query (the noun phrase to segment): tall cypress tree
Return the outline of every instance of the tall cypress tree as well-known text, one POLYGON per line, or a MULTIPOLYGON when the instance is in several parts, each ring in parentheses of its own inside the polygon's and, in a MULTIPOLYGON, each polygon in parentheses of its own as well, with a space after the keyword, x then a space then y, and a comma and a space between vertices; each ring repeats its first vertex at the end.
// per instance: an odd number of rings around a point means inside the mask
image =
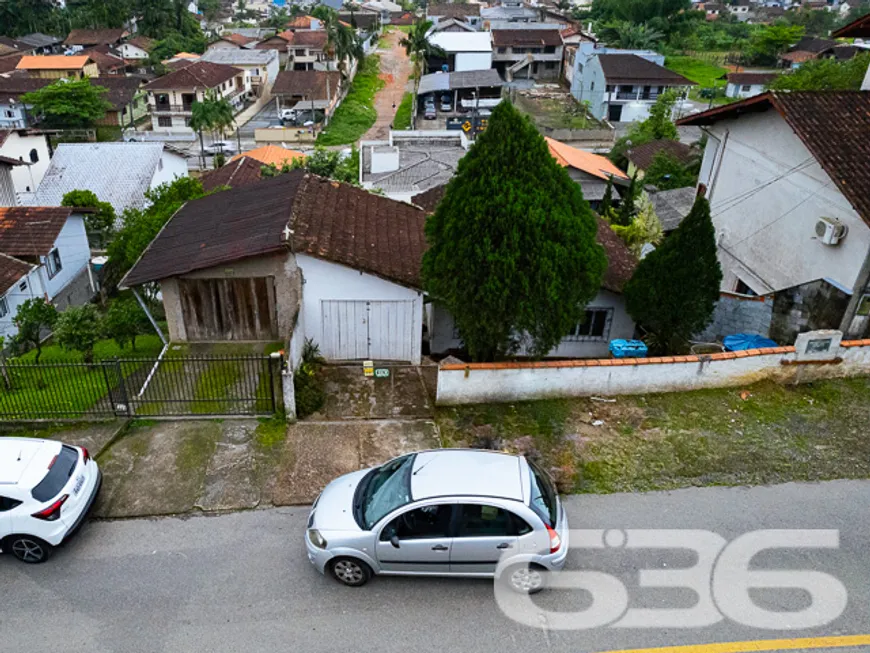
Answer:
POLYGON ((689 339, 708 324, 719 296, 722 274, 717 255, 717 249, 708 200, 698 196, 691 211, 676 230, 654 251, 641 260, 632 278, 626 285, 623 292, 628 312, 651 336, 648 343, 655 353, 675 353, 684 349, 689 339))
POLYGON ((599 206, 598 214, 606 219, 612 207, 613 179, 613 176, 608 176, 607 183, 604 193, 604 196, 599 206))
POLYGON ((557 344, 583 316, 585 304, 597 293, 606 263, 604 251, 596 241, 597 222, 579 187, 549 153, 548 145, 529 120, 507 101, 501 102, 492 113, 488 126, 461 161, 435 213, 427 220, 426 233, 430 247, 423 259, 424 286, 431 296, 451 312, 467 350, 475 360, 491 360, 514 352, 524 344, 533 355, 543 355, 557 344))
POLYGON ((631 178, 630 183, 622 197, 620 205, 616 215, 615 223, 622 226, 626 226, 630 225, 636 212, 636 201, 639 197, 640 193, 640 187, 637 181, 637 172, 631 178))

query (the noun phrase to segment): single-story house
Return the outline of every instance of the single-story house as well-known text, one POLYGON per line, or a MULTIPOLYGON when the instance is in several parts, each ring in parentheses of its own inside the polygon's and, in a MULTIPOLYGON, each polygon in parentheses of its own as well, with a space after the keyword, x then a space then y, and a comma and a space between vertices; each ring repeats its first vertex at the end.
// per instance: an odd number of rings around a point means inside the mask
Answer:
POLYGON ((777 73, 769 72, 744 72, 742 73, 728 73, 725 75, 727 82, 725 96, 731 98, 743 98, 752 97, 765 91, 766 87, 779 75, 777 73))
POLYGON ((324 111, 331 114, 338 105, 341 87, 341 74, 336 71, 308 70, 285 70, 279 72, 271 92, 276 99, 276 104, 279 114, 284 109, 295 109, 303 111, 324 111))
POLYGON ((689 165, 697 156, 691 147, 678 141, 667 139, 660 139, 639 145, 628 150, 625 155, 629 162, 628 175, 633 177, 636 172, 638 179, 642 179, 655 158, 660 152, 664 152, 684 165, 689 165))
POLYGON ((206 53, 213 52, 219 50, 236 50, 244 48, 256 43, 258 40, 257 38, 245 36, 237 33, 229 33, 221 36, 215 41, 209 44, 206 49, 206 53))
POLYGON ((10 206, 28 204, 47 171, 50 161, 50 152, 47 134, 37 133, 21 129, 22 130, 0 130, 0 157, 19 165, 8 166, 8 182, 12 185, 13 200, 0 202, 3 206, 10 206))
POLYGON ((129 35, 128 31, 122 28, 109 28, 107 29, 75 29, 71 31, 63 43, 67 47, 73 49, 81 49, 101 45, 109 45, 116 46, 120 45, 123 39, 129 35))
POLYGON ((208 51, 201 57, 201 61, 228 65, 243 70, 245 74, 246 82, 258 96, 269 89, 274 83, 279 73, 279 57, 277 52, 273 50, 244 49, 221 49, 208 51))
POLYGON ((606 157, 575 148, 545 136, 551 154, 562 167, 566 168, 571 178, 581 186, 584 198, 588 201, 593 209, 597 210, 605 195, 608 180, 612 180, 614 191, 612 197, 613 201, 618 202, 618 187, 627 187, 630 183, 630 178, 606 157))
POLYGON ((426 98, 432 96, 441 109, 439 113, 443 115, 453 112, 465 114, 475 110, 488 111, 494 108, 501 100, 504 83, 497 70, 490 68, 486 69, 444 73, 440 72, 423 75, 417 88, 417 97, 416 116, 424 113, 426 98), (451 111, 443 111, 445 101, 450 105, 451 111))
POLYGON ((59 52, 61 48, 63 39, 53 36, 44 34, 39 32, 35 32, 27 35, 17 37, 17 41, 21 42, 32 48, 33 54, 55 54, 59 52))
POLYGON ((121 282, 123 288, 159 282, 172 341, 280 340, 300 343, 308 337, 317 343, 323 356, 331 360, 394 360, 420 363, 424 306, 419 273, 425 244, 424 230, 425 214, 419 208, 298 170, 249 185, 217 193, 186 204, 173 216, 121 282))
POLYGON ((118 75, 94 78, 91 81, 92 85, 106 88, 109 92, 103 97, 109 102, 111 107, 97 124, 104 125, 119 126, 123 128, 130 127, 137 120, 144 117, 148 114, 147 94, 140 89, 144 82, 141 77, 118 75))
POLYGON ((17 65, 15 70, 24 71, 32 77, 55 80, 63 78, 82 79, 86 77, 95 77, 99 75, 99 69, 96 63, 87 55, 66 56, 62 55, 23 55, 17 65))
POLYGON ((280 145, 268 144, 248 151, 237 154, 229 160, 234 161, 243 157, 247 157, 255 161, 259 161, 263 165, 274 165, 279 168, 285 165, 289 165, 296 159, 305 159, 305 153, 287 148, 280 145))
POLYGON ((187 162, 185 158, 165 148, 163 143, 125 142, 104 142, 100 143, 63 143, 58 145, 48 168, 32 202, 36 206, 60 206, 63 196, 72 190, 92 190, 100 200, 111 204, 119 217, 126 208, 144 208, 147 204, 145 192, 178 177, 187 177, 187 162))
POLYGON ((80 51, 82 55, 87 55, 96 66, 100 76, 121 76, 125 74, 127 63, 122 56, 119 50, 107 45, 100 45, 80 51))
POLYGON ((465 24, 474 29, 480 26, 481 22, 481 5, 468 3, 453 3, 437 4, 429 3, 426 8, 426 17, 437 25, 442 22, 454 20, 465 24))
POLYGON ((12 321, 19 305, 32 298, 42 297, 50 301, 59 309, 87 302, 96 291, 89 271, 90 249, 84 225, 83 210, 58 207, 0 207, 0 335, 7 338, 16 334, 17 330, 12 321))
POLYGON ((150 57, 150 53, 156 43, 155 40, 145 36, 137 35, 123 43, 117 48, 124 60, 135 60, 137 61, 146 60, 150 57))

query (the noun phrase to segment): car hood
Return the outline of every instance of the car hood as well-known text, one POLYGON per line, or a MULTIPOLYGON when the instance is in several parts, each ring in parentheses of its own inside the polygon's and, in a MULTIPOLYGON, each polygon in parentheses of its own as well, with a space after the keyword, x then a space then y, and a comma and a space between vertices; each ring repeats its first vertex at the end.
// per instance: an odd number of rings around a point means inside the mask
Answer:
POLYGON ((317 500, 313 513, 312 527, 322 531, 347 530, 362 530, 353 517, 353 497, 359 482, 371 469, 363 469, 337 478, 328 484, 317 500))

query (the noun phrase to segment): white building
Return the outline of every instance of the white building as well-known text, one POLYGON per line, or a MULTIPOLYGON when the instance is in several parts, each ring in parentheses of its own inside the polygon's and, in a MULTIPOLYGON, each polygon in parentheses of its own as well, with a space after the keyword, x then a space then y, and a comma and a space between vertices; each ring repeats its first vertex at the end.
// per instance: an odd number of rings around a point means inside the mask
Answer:
POLYGON ((274 83, 279 71, 279 55, 277 51, 273 50, 241 49, 220 49, 207 52, 201 57, 200 61, 229 65, 244 71, 245 77, 245 85, 259 95, 271 88, 274 83))
POLYGON ((136 36, 122 43, 118 46, 118 50, 123 58, 123 59, 140 61, 148 59, 155 43, 153 39, 143 36, 136 36))
POLYGON ((728 73, 726 77, 727 81, 726 91, 725 96, 731 98, 739 98, 741 99, 756 96, 764 92, 769 84, 779 75, 777 73, 767 72, 745 72, 743 73, 728 73))
POLYGON ((866 337, 870 313, 870 179, 866 136, 870 131, 870 92, 771 92, 686 118, 680 124, 702 126, 708 137, 699 179, 709 198, 723 274, 722 291, 746 297, 765 296, 773 298, 769 335, 780 342, 792 342, 797 333, 818 328, 842 329, 848 336, 866 337))
MULTIPOLYGON (((436 32, 429 35, 429 42, 443 49, 447 55, 446 65, 449 71, 461 71, 482 70, 492 68, 493 50, 490 32, 436 32)), ((430 70, 437 70, 441 66, 433 67, 430 62, 430 70)))
POLYGON ((15 200, 13 204, 0 203, 6 206, 28 204, 42 180, 49 166, 50 160, 50 153, 47 136, 43 134, 29 133, 24 130, 0 130, 0 157, 5 157, 13 161, 18 161, 21 165, 12 166, 9 175, 15 200))

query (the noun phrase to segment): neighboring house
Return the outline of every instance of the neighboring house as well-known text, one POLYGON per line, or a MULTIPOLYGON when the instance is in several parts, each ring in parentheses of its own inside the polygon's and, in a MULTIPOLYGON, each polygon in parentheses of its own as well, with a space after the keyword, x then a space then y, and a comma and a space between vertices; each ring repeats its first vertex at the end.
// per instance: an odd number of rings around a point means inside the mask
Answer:
POLYGON ((87 55, 96 65, 100 76, 107 76, 112 75, 117 76, 125 74, 127 63, 123 58, 119 51, 107 45, 102 45, 80 51, 82 55, 87 55))
POLYGON ((423 210, 298 170, 186 203, 169 221, 121 283, 124 288, 159 281, 170 337, 174 342, 229 340, 291 341, 296 347, 307 339, 313 340, 327 360, 393 360, 420 363, 423 325, 423 297, 420 270, 425 243, 423 210))
POLYGON ((839 60, 844 60, 852 58, 862 50, 852 46, 828 39, 813 37, 804 37, 779 58, 784 67, 796 69, 805 62, 821 58, 835 58, 839 60))
MULTIPOLYGON (((607 223, 599 218, 596 240, 604 249, 608 262, 599 292, 587 305, 584 319, 574 327, 558 346, 551 350, 545 357, 566 358, 609 358, 609 340, 633 338, 636 325, 626 310, 622 294, 623 287, 631 277, 638 262, 620 238, 614 233, 607 223)), ((436 301, 430 305, 428 327, 431 354, 443 354, 462 351, 463 345, 451 314, 436 301)), ((525 356, 530 352, 525 348, 521 348, 516 355, 525 356)))
MULTIPOLYGON (((380 27, 379 15, 373 13, 352 11, 354 12, 345 12, 343 11, 338 14, 340 20, 354 27, 359 31, 370 33, 378 31, 380 27)), ((312 25, 314 25, 316 19, 312 19, 312 25)), ((320 29, 319 25, 317 28, 312 27, 309 29, 320 29)), ((321 23, 317 21, 318 25, 321 23)))
POLYGON ((245 71, 232 66, 202 61, 195 61, 149 83, 143 87, 148 94, 149 110, 151 114, 153 130, 158 133, 177 134, 193 134, 189 124, 194 102, 204 100, 210 92, 230 102, 236 112, 241 109, 246 95, 251 89, 247 83, 245 71))
POLYGON ((725 95, 730 98, 746 98, 761 94, 766 88, 778 75, 777 73, 767 72, 746 72, 742 73, 729 73, 726 75, 727 83, 725 95))
POLYGON ((0 206, 5 206, 9 207, 19 205, 12 180, 12 171, 16 168, 27 165, 21 161, 0 155, 0 206))
POLYGON ((721 291, 772 298, 768 335, 779 342, 793 342, 797 333, 818 328, 840 329, 849 337, 866 337, 870 331, 870 169, 866 164, 870 157, 870 92, 800 92, 770 92, 682 119, 678 124, 702 126, 708 138, 699 178, 699 187, 706 190, 717 238, 718 254, 723 273, 721 291))
POLYGON ((649 186, 645 190, 654 210, 662 225, 663 230, 666 235, 674 231, 691 211, 697 196, 697 188, 693 187, 680 188, 669 190, 655 190, 649 186))
POLYGON ((18 63, 15 69, 26 72, 32 77, 46 79, 58 79, 63 78, 82 79, 86 77, 96 77, 100 74, 97 64, 87 55, 66 56, 62 55, 24 55, 18 63))
POLYGON ((443 70, 446 65, 446 72, 480 70, 492 68, 493 56, 493 49, 490 32, 434 32, 428 36, 429 42, 441 48, 446 53, 446 58, 436 57, 430 57, 427 68, 431 71, 443 70))
POLYGON ((533 23, 539 21, 539 14, 537 10, 519 0, 507 0, 493 6, 485 7, 481 8, 480 15, 486 29, 486 23, 492 24, 501 23, 533 23))
POLYGON ((56 80, 49 79, 33 78, 28 76, 15 74, 8 77, 0 75, 0 129, 23 129, 33 126, 33 116, 30 112, 30 107, 23 104, 21 100, 23 95, 40 89, 56 80))
POLYGON ((752 4, 750 0, 735 0, 728 6, 729 14, 737 20, 741 22, 745 22, 749 20, 751 16, 751 12, 752 4))
POLYGON ((144 80, 138 77, 117 75, 106 77, 98 77, 91 80, 92 85, 107 88, 108 92, 104 97, 111 105, 104 118, 96 123, 102 125, 119 126, 123 128, 130 127, 137 121, 148 114, 148 106, 147 95, 141 88, 144 80))
POLYGON ((102 45, 119 46, 124 38, 130 35, 124 28, 118 28, 116 29, 75 29, 71 31, 63 43, 67 48, 74 49, 82 49, 102 45))
MULTIPOLYGON (((864 16, 841 28, 831 35, 838 38, 854 38, 860 41, 863 41, 865 46, 868 39, 870 39, 870 12, 864 16)), ((869 66, 860 90, 870 91, 870 68, 869 66)))
POLYGON ((245 157, 258 162, 262 165, 273 165, 280 169, 285 165, 289 165, 296 159, 305 159, 305 154, 299 151, 289 149, 279 145, 269 144, 236 155, 229 160, 232 162, 245 157))
POLYGON ((417 115, 423 112, 426 98, 433 94, 439 105, 439 111, 442 116, 451 113, 467 114, 476 111, 489 111, 501 101, 504 83, 496 69, 490 69, 443 73, 433 73, 422 76, 417 91, 417 115), (445 99, 452 108, 452 112, 443 110, 445 99))
POLYGON ((75 190, 91 190, 101 201, 110 203, 118 216, 127 208, 141 209, 147 206, 145 192, 162 184, 187 175, 187 164, 185 158, 166 149, 162 143, 116 142, 74 144, 68 143, 59 144, 31 203, 37 206, 60 206, 65 193, 75 190))
MULTIPOLYGON (((286 28, 292 30, 319 30, 324 29, 322 21, 309 15, 307 15, 294 17, 287 23, 286 28)), ((349 23, 350 22, 340 16, 339 19, 349 23)))
POLYGON ((603 54, 631 54, 636 55, 659 66, 664 66, 665 56, 652 50, 637 49, 633 50, 618 49, 600 45, 591 37, 582 40, 578 43, 564 49, 563 75, 569 86, 571 94, 579 101, 601 101, 604 97, 604 92, 601 87, 602 79, 596 79, 586 70, 592 57, 603 54))
POLYGON ((566 168, 571 178, 581 186, 584 199, 588 201, 593 209, 597 210, 605 195, 608 180, 612 180, 614 189, 611 198, 617 204, 619 199, 618 188, 629 186, 630 178, 604 156, 591 153, 570 146, 545 136, 551 154, 562 167, 566 168))
POLYGON ((90 300, 96 291, 89 269, 90 249, 81 210, 57 207, 0 207, 0 336, 7 338, 16 335, 17 329, 12 322, 19 305, 32 298, 45 298, 61 310, 71 305, 83 304, 90 300))
POLYGON ((236 188, 259 182, 262 178, 262 168, 264 164, 260 161, 247 156, 242 156, 233 160, 219 168, 205 172, 200 179, 205 191, 209 192, 223 187, 236 188))
POLYGON ((0 130, 0 156, 10 161, 20 163, 7 171, 14 195, 12 203, 7 200, 2 202, 2 206, 9 206, 29 204, 32 197, 44 177, 50 162, 51 152, 46 134, 19 129, 20 130, 0 130))
POLYGON ((432 32, 473 32, 478 30, 475 27, 457 18, 444 18, 432 27, 432 32))
POLYGON ((563 44, 560 31, 555 24, 553 29, 508 29, 492 31, 493 53, 493 65, 504 77, 509 82, 516 78, 543 80, 555 80, 559 79, 563 52, 563 44))
POLYGON ((37 32, 18 37, 17 40, 31 47, 33 54, 58 54, 62 48, 63 39, 41 33, 37 32))
POLYGON ((675 140, 665 139, 652 141, 633 147, 625 153, 629 163, 627 172, 629 176, 637 175, 641 180, 659 152, 664 152, 684 165, 689 165, 696 159, 696 155, 690 146, 675 140))
POLYGON ((295 31, 287 30, 257 44, 255 49, 278 50, 280 63, 288 70, 337 70, 338 62, 334 56, 326 52, 328 36, 324 30, 299 30, 295 31))
POLYGON ((145 36, 137 35, 123 43, 117 48, 124 60, 132 60, 139 61, 146 60, 150 57, 150 53, 156 42, 155 40, 145 36))
POLYGON ((269 90, 274 83, 279 73, 279 57, 277 52, 273 50, 239 49, 221 49, 206 52, 199 61, 229 65, 244 71, 245 75, 245 84, 258 96, 269 90))
POLYGON ((614 122, 629 122, 643 120, 649 116, 649 110, 660 94, 668 90, 675 90, 681 97, 686 95, 687 88, 696 84, 688 79, 636 54, 598 54, 589 58, 579 79, 579 95, 574 95, 581 101, 589 101, 590 112, 596 119, 614 122))
POLYGON ((222 35, 215 41, 209 44, 206 49, 206 53, 223 50, 238 50, 249 46, 258 42, 256 38, 244 36, 236 33, 232 33, 222 35))
POLYGON ((443 21, 451 20, 455 20, 476 29, 481 25, 481 5, 468 3, 464 4, 457 3, 441 4, 430 4, 426 5, 426 17, 434 23, 437 24, 443 21))
POLYGON ((470 143, 462 131, 390 131, 389 141, 360 141, 360 183, 364 189, 381 190, 385 196, 396 200, 410 202, 412 197, 431 188, 445 184, 455 174, 459 160, 465 155, 470 143))
POLYGON ((315 111, 315 118, 318 112, 323 112, 330 116, 338 105, 341 94, 341 73, 334 71, 309 70, 305 71, 284 70, 280 72, 272 88, 272 94, 276 99, 276 104, 279 113, 285 109, 294 109, 298 112, 315 111))

